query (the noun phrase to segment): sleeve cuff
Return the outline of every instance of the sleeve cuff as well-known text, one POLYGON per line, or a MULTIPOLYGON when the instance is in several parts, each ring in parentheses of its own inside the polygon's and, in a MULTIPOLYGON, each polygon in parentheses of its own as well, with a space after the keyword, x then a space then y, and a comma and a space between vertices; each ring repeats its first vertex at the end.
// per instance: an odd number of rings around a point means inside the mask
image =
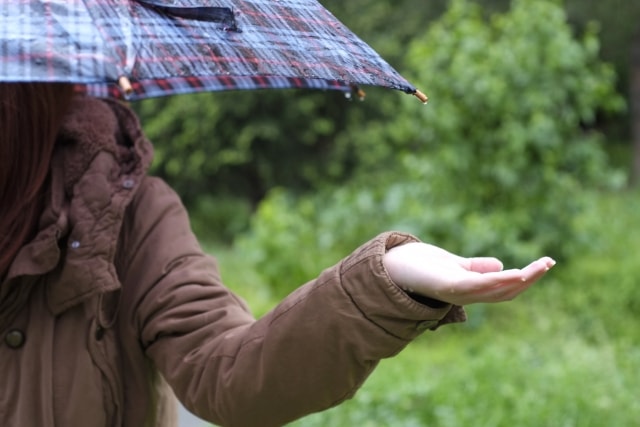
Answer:
POLYGON ((361 312, 370 320, 391 334, 403 339, 413 339, 428 329, 433 330, 446 323, 466 321, 465 311, 460 307, 423 297, 413 297, 401 289, 392 281, 384 267, 382 259, 387 250, 406 243, 420 241, 415 237, 409 234, 394 232, 388 232, 380 235, 363 245, 343 261, 340 267, 341 284, 361 312))

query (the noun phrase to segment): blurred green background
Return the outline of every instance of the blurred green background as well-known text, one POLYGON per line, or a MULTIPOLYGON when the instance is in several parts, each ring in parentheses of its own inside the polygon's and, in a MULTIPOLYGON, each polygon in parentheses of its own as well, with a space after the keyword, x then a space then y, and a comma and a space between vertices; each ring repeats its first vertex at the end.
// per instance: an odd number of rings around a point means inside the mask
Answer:
POLYGON ((347 100, 342 94, 295 91, 213 93, 144 101, 135 105, 148 135, 156 144, 154 171, 177 189, 191 213, 193 226, 206 249, 218 257, 226 284, 249 302, 257 317, 271 308, 285 295, 383 230, 401 230, 465 256, 497 255, 510 267, 518 267, 544 254, 560 261, 547 279, 509 304, 469 306, 469 322, 426 334, 397 357, 383 362, 354 399, 334 409, 296 422, 296 426, 634 426, 640 421, 640 354, 638 316, 640 309, 639 212, 640 142, 640 2, 617 0, 429 0, 326 0, 322 3, 431 99, 425 108, 415 98, 383 89, 368 88, 365 102, 347 100))

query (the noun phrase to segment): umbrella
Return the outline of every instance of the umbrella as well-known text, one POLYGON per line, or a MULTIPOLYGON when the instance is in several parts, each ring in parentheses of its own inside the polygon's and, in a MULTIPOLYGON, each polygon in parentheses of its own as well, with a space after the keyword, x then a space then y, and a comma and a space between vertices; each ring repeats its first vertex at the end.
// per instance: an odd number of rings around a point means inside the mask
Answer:
POLYGON ((9 82, 33 81, 75 83, 90 95, 131 100, 160 96, 205 91, 274 88, 332 89, 353 91, 364 85, 387 87, 415 95, 426 103, 426 97, 403 78, 369 46, 314 0, 4 0, 0 4, 0 81, 9 82))

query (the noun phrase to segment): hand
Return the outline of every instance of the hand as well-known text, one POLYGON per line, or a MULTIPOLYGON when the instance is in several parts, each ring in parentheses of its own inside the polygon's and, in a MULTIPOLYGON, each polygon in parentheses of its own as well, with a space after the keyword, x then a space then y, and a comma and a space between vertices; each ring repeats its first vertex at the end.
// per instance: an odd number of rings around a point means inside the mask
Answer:
POLYGON ((480 302, 487 303, 511 300, 527 289, 555 265, 555 261, 548 257, 540 258, 522 269, 503 270, 502 262, 493 257, 467 258, 458 256, 438 247, 423 243, 410 243, 390 249, 383 257, 383 262, 393 282, 406 291, 415 293, 455 305, 467 305, 480 302))

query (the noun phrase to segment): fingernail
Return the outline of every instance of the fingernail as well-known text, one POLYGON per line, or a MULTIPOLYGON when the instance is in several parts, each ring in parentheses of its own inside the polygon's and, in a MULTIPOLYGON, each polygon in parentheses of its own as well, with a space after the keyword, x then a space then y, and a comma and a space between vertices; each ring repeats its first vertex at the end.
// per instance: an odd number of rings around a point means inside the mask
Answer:
POLYGON ((554 266, 556 265, 556 262, 553 258, 547 257, 549 259, 547 259, 544 271, 547 272, 554 266))

